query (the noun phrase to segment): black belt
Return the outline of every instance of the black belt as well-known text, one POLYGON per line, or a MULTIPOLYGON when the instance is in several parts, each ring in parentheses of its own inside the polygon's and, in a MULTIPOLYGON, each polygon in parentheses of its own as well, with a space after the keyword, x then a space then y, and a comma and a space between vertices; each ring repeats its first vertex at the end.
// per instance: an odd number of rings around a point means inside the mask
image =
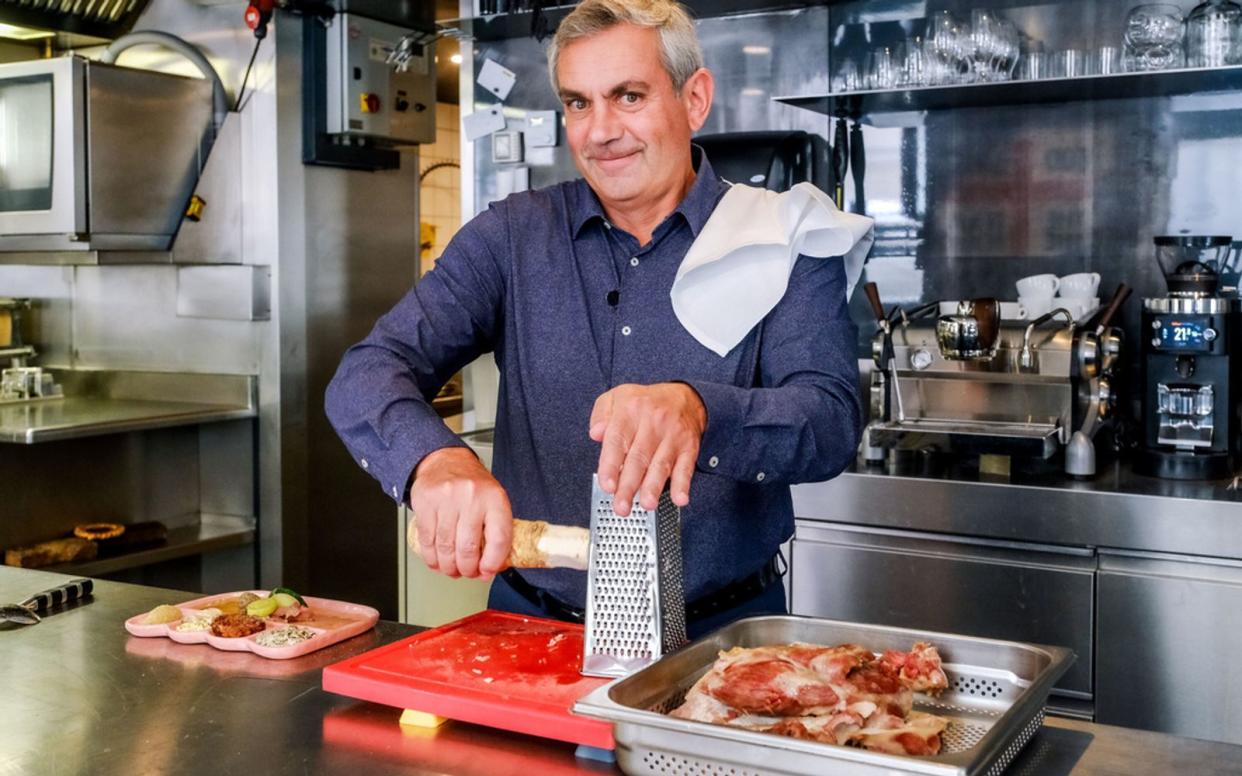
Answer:
MULTIPOLYGON (((697 621, 738 606, 758 596, 783 576, 787 569, 782 555, 778 553, 760 569, 746 577, 728 584, 687 604, 686 609, 687 621, 697 621)), ((516 592, 529 602, 555 619, 581 623, 585 618, 585 610, 567 604, 549 593, 532 585, 512 568, 501 573, 500 577, 516 592)))

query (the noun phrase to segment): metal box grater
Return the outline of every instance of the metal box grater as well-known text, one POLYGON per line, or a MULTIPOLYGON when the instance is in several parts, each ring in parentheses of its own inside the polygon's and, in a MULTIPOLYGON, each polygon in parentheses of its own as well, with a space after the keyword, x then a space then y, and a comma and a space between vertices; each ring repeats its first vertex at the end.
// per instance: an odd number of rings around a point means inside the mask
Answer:
POLYGON ((664 492, 655 511, 643 509, 636 497, 629 517, 615 515, 613 497, 601 489, 597 477, 593 479, 590 525, 591 540, 588 566, 583 675, 620 678, 647 665, 687 643, 683 578, 680 510, 664 492))

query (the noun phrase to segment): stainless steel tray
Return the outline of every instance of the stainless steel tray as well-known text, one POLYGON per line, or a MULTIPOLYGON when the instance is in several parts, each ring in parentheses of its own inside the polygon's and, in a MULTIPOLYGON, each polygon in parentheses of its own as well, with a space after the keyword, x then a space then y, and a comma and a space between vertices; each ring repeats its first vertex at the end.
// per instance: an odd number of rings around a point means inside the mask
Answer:
POLYGON ((923 631, 792 616, 767 616, 742 619, 632 674, 591 692, 573 706, 576 713, 613 722, 618 764, 625 773, 690 776, 843 775, 917 774, 999 776, 1043 723, 1043 708, 1051 687, 1073 662, 1075 655, 1067 649, 923 631), (915 708, 948 718, 949 725, 942 737, 942 753, 934 757, 898 756, 669 717, 666 713, 680 704, 689 688, 710 668, 721 650, 798 642, 825 644, 858 643, 878 652, 888 649, 908 650, 919 639, 933 643, 939 650, 951 686, 937 698, 916 694, 915 708))

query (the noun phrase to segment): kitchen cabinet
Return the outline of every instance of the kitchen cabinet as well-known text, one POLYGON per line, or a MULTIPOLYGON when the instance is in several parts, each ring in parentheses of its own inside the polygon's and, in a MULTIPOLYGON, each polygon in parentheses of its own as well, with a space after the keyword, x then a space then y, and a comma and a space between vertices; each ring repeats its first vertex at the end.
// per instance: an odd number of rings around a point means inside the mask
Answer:
POLYGON ((1099 552, 1096 704, 1097 722, 1242 744, 1242 664, 1236 658, 1237 646, 1242 639, 1242 562, 1150 553, 1099 552))
POLYGON ((1059 645, 1073 649, 1078 658, 1053 693, 1075 700, 1064 705, 1082 715, 1092 694, 1095 558, 1091 550, 856 527, 799 520, 791 560, 791 610, 794 614, 932 630, 1008 640, 1059 645))

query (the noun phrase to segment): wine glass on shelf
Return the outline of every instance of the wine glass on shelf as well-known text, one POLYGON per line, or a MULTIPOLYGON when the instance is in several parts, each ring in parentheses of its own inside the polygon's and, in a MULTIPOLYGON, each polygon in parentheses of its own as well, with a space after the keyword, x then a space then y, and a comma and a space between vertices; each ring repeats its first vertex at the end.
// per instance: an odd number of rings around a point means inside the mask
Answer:
POLYGON ((997 80, 1007 81, 1012 79, 1020 58, 1021 44, 1021 36, 1015 24, 1007 19, 1000 19, 998 23, 998 41, 997 56, 993 66, 997 80))
POLYGON ((944 10, 934 14, 929 18, 926 33, 926 49, 932 71, 930 82, 938 85, 951 84, 960 82, 960 70, 964 57, 963 31, 958 21, 951 12, 944 10))
POLYGON ((990 9, 977 8, 972 10, 969 34, 970 59, 971 69, 967 76, 968 82, 990 81, 994 72, 992 68, 998 47, 997 30, 997 19, 990 9))

